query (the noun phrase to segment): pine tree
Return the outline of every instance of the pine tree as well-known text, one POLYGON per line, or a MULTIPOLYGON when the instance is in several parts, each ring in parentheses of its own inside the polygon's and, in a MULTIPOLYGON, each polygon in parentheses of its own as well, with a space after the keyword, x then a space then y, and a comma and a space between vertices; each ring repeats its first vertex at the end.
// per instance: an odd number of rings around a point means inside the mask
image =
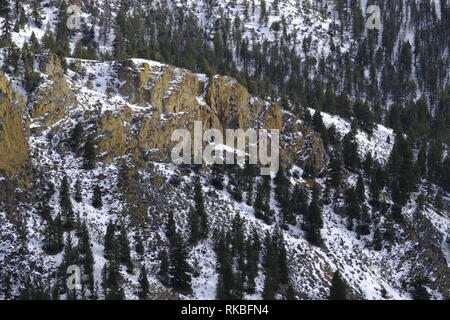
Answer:
POLYGON ((187 261, 187 252, 183 241, 179 235, 175 233, 172 243, 170 245, 170 253, 169 257, 170 263, 169 273, 170 279, 170 283, 173 288, 183 293, 187 294, 191 292, 191 267, 187 261))
POLYGON ((80 146, 82 137, 84 132, 83 127, 81 122, 78 122, 75 126, 71 133, 70 142, 70 146, 73 151, 76 151, 79 147, 80 146))
POLYGON ((147 271, 144 265, 142 265, 139 278, 138 280, 139 284, 139 292, 138 294, 140 298, 144 300, 147 299, 148 296, 150 292, 150 288, 148 279, 147 275, 147 271))
POLYGON ((358 178, 356 189, 356 191, 358 199, 359 202, 362 203, 365 201, 365 188, 364 181, 362 175, 359 175, 358 178))
POLYGON ((42 0, 33 0, 32 3, 32 15, 35 25, 39 28, 43 27, 42 26, 42 18, 43 20, 42 13, 42 6, 41 4, 42 0))
POLYGON ((12 19, 11 10, 8 1, 2 0, 0 2, 0 15, 3 19, 1 40, 4 42, 4 45, 7 45, 10 40, 11 36, 12 26, 12 19))
POLYGON ((61 184, 60 197, 60 202, 61 214, 63 218, 64 226, 65 230, 69 230, 73 229, 74 225, 74 214, 72 204, 70 197, 69 188, 69 182, 67 176, 64 176, 64 177, 61 184))
POLYGON ((145 252, 144 244, 142 238, 140 234, 136 234, 135 239, 136 244, 135 249, 136 253, 142 257, 144 257, 143 256, 145 252))
POLYGON ((77 263, 77 259, 78 255, 77 251, 74 247, 73 242, 72 235, 69 233, 66 239, 65 246, 64 244, 64 249, 63 258, 59 268, 60 268, 60 276, 63 283, 66 283, 66 275, 67 269, 69 266, 76 265, 77 263))
POLYGON ((330 291, 329 300, 347 300, 347 287, 339 272, 340 271, 336 271, 333 276, 330 291))
POLYGON ((82 192, 81 181, 78 179, 77 179, 74 186, 75 193, 74 196, 74 200, 79 203, 81 203, 83 199, 82 198, 82 192))
POLYGON ((249 238, 246 243, 246 262, 247 260, 246 269, 246 291, 251 294, 255 293, 256 286, 255 279, 258 275, 258 259, 259 261, 258 252, 254 246, 254 242, 249 238))
POLYGON ((414 300, 430 300, 430 295, 424 285, 427 281, 424 277, 419 277, 414 281, 413 285, 413 289, 412 296, 414 300))
POLYGON ((169 212, 168 217, 166 224, 165 233, 170 245, 174 241, 176 234, 176 226, 173 213, 169 212))
POLYGON ((343 163, 342 163, 340 151, 335 151, 335 152, 332 156, 330 162, 330 181, 332 186, 335 187, 340 187, 342 178, 342 171, 343 163))
POLYGON ((93 191, 92 202, 92 206, 97 209, 101 209, 103 206, 102 196, 102 192, 100 187, 99 185, 95 185, 93 191))
POLYGON ((199 218, 196 210, 191 209, 189 215, 190 236, 189 240, 191 244, 196 244, 200 239, 199 222, 199 218))
POLYGON ((212 166, 210 182, 213 187, 218 190, 223 190, 224 187, 223 182, 224 179, 223 174, 221 167, 217 164, 213 164, 212 166))
POLYGON ((105 300, 124 300, 125 296, 124 292, 121 286, 122 279, 119 270, 119 266, 115 260, 106 263, 102 272, 103 276, 103 285, 105 292, 105 300))
POLYGON ((106 259, 111 260, 116 259, 115 255, 117 252, 117 247, 118 245, 116 241, 115 232, 115 225, 114 223, 110 221, 107 226, 106 232, 104 240, 104 255, 106 259))
POLYGON ((223 283, 218 282, 218 290, 217 295, 221 295, 223 299, 229 300, 235 298, 236 281, 235 276, 233 272, 233 256, 230 247, 231 238, 229 234, 226 235, 222 232, 216 236, 217 240, 217 245, 216 252, 219 278, 223 283))
POLYGON ((161 282, 161 283, 165 285, 169 285, 170 284, 169 277, 169 261, 166 250, 161 250, 158 256, 160 263, 160 265, 158 273, 158 278, 161 282))
POLYGON ((381 251, 382 249, 382 236, 379 228, 376 228, 374 232, 373 242, 374 250, 377 251, 381 251))
POLYGON ((295 211, 297 215, 301 215, 306 216, 308 211, 308 198, 304 189, 298 184, 294 187, 292 198, 292 199, 294 210, 295 211))
POLYGON ((305 218, 306 224, 307 240, 312 244, 318 246, 322 245, 322 240, 321 236, 320 231, 323 226, 322 214, 321 209, 319 206, 319 190, 315 186, 313 193, 313 198, 309 206, 307 215, 305 218))
POLYGON ((286 293, 286 300, 296 300, 296 295, 294 290, 292 286, 293 285, 289 285, 286 293))
POLYGON ((91 136, 89 136, 86 142, 84 147, 84 151, 83 160, 84 160, 83 165, 85 170, 91 170, 95 168, 96 156, 94 144, 91 136))
POLYGON ((197 176, 194 182, 194 193, 195 207, 195 211, 198 217, 199 223, 199 228, 200 238, 202 239, 206 239, 208 235, 208 219, 206 211, 205 212, 203 193, 200 178, 197 176))
POLYGON ((223 278, 220 276, 219 275, 216 289, 216 299, 219 300, 227 300, 229 299, 227 293, 226 294, 223 278))
POLYGON ((44 250, 50 254, 53 255, 60 253, 63 248, 62 241, 62 230, 58 224, 58 221, 54 221, 50 216, 46 225, 46 228, 44 232, 44 250))
POLYGON ((60 6, 58 9, 56 29, 55 33, 56 47, 56 53, 61 56, 70 56, 70 42, 69 40, 70 36, 70 32, 67 26, 67 22, 69 17, 67 11, 68 6, 65 2, 61 2, 60 6))
POLYGON ((354 134, 351 132, 344 137, 343 142, 343 151, 344 163, 348 169, 355 171, 359 168, 360 161, 358 153, 357 145, 354 134))
POLYGON ((92 294, 94 290, 94 259, 92 250, 91 245, 89 232, 87 226, 84 221, 81 227, 81 234, 79 244, 79 251, 83 256, 83 270, 86 275, 88 275, 88 287, 92 294))
POLYGON ((132 273, 133 273, 134 268, 133 264, 131 260, 131 254, 130 245, 126 230, 124 225, 122 225, 121 228, 118 239, 120 262, 126 266, 127 268, 127 272, 131 274, 132 273))

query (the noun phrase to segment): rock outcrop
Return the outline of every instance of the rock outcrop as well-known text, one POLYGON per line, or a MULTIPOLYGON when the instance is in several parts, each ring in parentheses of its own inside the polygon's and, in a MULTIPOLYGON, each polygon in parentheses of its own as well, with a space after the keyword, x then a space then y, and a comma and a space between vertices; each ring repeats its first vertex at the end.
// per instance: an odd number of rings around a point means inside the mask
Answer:
POLYGON ((28 160, 28 146, 26 134, 23 123, 23 113, 25 106, 25 101, 11 86, 4 74, 0 72, 0 177, 3 173, 9 176, 22 173, 28 160))
POLYGON ((50 55, 45 57, 44 57, 40 63, 40 68, 44 76, 34 95, 34 100, 30 110, 30 116, 36 121, 40 121, 44 126, 48 126, 52 125, 63 118, 66 112, 68 106, 75 103, 75 96, 68 86, 65 75, 58 56, 54 55, 50 55))

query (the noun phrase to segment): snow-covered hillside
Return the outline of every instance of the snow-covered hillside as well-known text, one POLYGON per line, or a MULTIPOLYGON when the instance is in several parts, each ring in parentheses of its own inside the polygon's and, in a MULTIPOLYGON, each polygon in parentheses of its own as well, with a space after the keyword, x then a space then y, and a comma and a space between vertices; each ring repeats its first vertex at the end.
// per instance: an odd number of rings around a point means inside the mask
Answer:
POLYGON ((433 130, 445 128, 448 97, 443 93, 448 73, 448 48, 419 45, 419 27, 444 27, 445 2, 434 0, 428 23, 418 23, 415 4, 428 9, 428 0, 414 1, 414 5, 381 3, 391 11, 383 17, 383 27, 375 36, 366 30, 364 20, 368 0, 360 0, 358 8, 330 0, 164 0, 142 1, 103 0, 72 1, 82 7, 82 30, 65 30, 59 1, 43 0, 41 27, 36 24, 32 1, 23 2, 16 24, 0 53, 0 163, 0 299, 35 297, 72 298, 64 283, 67 260, 81 267, 83 288, 75 293, 78 298, 103 299, 120 284, 125 299, 142 299, 142 275, 148 276, 147 299, 217 299, 226 274, 240 299, 261 299, 268 296, 271 282, 269 269, 279 263, 275 271, 286 267, 288 276, 277 288, 274 299, 329 299, 334 276, 339 273, 346 285, 348 299, 417 299, 417 291, 434 299, 450 298, 450 196, 444 187, 448 157, 446 136, 433 137, 433 130), (266 178, 253 173, 254 167, 176 165, 170 160, 171 136, 175 129, 192 129, 194 121, 202 121, 205 129, 268 128, 281 130, 281 171, 266 178), (175 287, 175 251, 187 259, 192 291, 175 287), (343 163, 342 145, 351 132, 356 165, 343 163), (443 67, 437 70, 422 70, 424 58, 427 54, 440 57, 443 67), (208 234, 194 240, 196 220, 207 216, 208 234), (353 104, 358 97, 367 102, 368 113, 359 118, 353 104), (218 55, 201 61, 183 55, 193 48, 203 48, 199 55, 218 55), (362 128, 351 130, 368 119, 380 119, 370 134, 362 128), (182 42, 183 34, 201 32, 196 44, 182 42), (315 106, 321 111, 322 131, 314 126, 315 106), (69 50, 59 47, 54 39, 67 39, 69 50), (169 30, 155 30, 164 16, 169 30), (161 62, 176 61, 188 69, 161 62), (342 100, 348 103, 346 111, 339 110, 342 100), (149 23, 146 30, 136 30, 143 22, 149 23), (334 127, 336 136, 324 138, 334 127), (109 283, 116 267, 116 283, 109 283), (177 30, 176 22, 182 24, 187 30, 177 30), (170 271, 170 282, 161 274, 170 271), (384 33, 386 26, 398 31, 384 33), (137 56, 154 57, 159 62, 137 56))

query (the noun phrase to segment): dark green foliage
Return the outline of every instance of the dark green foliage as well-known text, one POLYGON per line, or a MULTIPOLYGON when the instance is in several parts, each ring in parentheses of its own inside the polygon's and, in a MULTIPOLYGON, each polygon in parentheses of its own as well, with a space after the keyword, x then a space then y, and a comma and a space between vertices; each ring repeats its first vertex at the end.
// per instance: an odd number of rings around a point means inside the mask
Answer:
POLYGON ((423 277, 419 277, 414 281, 413 286, 412 296, 414 300, 430 300, 430 295, 425 287, 425 285, 428 281, 424 278, 423 277))
POLYGON ((161 283, 165 285, 169 285, 170 284, 169 277, 169 261, 167 253, 164 249, 159 253, 158 257, 160 262, 159 272, 158 270, 158 278, 161 282, 161 283))
POLYGON ((136 253, 142 257, 143 257, 144 253, 145 253, 145 249, 144 244, 140 235, 141 234, 137 234, 135 237, 135 243, 136 241, 135 249, 136 253))
MULTIPOLYGON (((187 260, 187 249, 183 240, 176 230, 176 225, 172 214, 169 214, 166 226, 166 236, 169 242, 169 248, 168 281, 173 288, 181 293, 188 294, 191 292, 191 273, 192 269, 187 260)), ((165 256, 160 256, 161 262, 160 277, 165 277, 166 269, 165 261, 162 260, 165 256)))
POLYGON ((91 293, 95 292, 94 291, 94 258, 92 250, 89 232, 86 223, 83 223, 81 227, 81 231, 79 243, 78 250, 81 255, 81 260, 84 274, 88 276, 87 285, 91 293))
POLYGON ((447 156, 442 166, 442 171, 441 169, 442 174, 441 176, 440 183, 441 187, 447 192, 450 192, 450 157, 448 156, 447 156))
POLYGON ((42 25, 43 16, 42 15, 42 7, 41 0, 33 0, 32 3, 32 17, 36 26, 40 28, 42 25))
POLYGON ((329 300, 346 300, 348 299, 347 286, 340 274, 339 271, 336 271, 333 276, 330 291, 329 300))
POLYGON ((75 221, 74 220, 74 213, 71 200, 70 197, 69 186, 69 182, 67 176, 64 176, 64 177, 61 184, 60 193, 60 205, 62 220, 63 218, 64 228, 67 230, 72 230, 74 226, 75 221))
POLYGON ((294 190, 292 196, 292 205, 296 214, 306 216, 308 211, 308 198, 306 192, 303 187, 297 184, 294 188, 294 190))
POLYGON ((285 225, 288 224, 295 225, 296 221, 294 213, 294 209, 291 202, 291 196, 289 186, 290 188, 290 182, 286 177, 284 169, 280 167, 274 180, 276 185, 275 192, 275 199, 280 203, 281 210, 283 217, 283 221, 285 225))
POLYGON ((97 209, 101 209, 103 206, 102 196, 102 192, 100 187, 99 185, 95 185, 93 189, 92 204, 93 207, 97 209))
POLYGON ((375 251, 381 251, 382 249, 382 241, 383 241, 381 233, 379 228, 376 228, 374 232, 373 242, 373 246, 375 251))
POLYGON ((119 271, 119 266, 116 261, 106 262, 102 271, 102 283, 105 294, 105 300, 125 300, 125 295, 121 286, 122 281, 123 281, 119 271))
POLYGON ((400 136, 397 136, 393 149, 390 156, 389 164, 391 183, 392 198, 395 204, 401 206, 405 205, 409 197, 410 192, 416 191, 416 186, 418 182, 418 173, 414 165, 412 152, 410 143, 400 136))
POLYGON ((196 177, 194 184, 194 194, 195 208, 195 212, 198 218, 198 230, 200 239, 206 239, 208 235, 208 217, 206 211, 205 211, 203 194, 201 182, 199 177, 196 177))
POLYGON ((342 178, 342 173, 343 163, 341 158, 341 154, 339 150, 335 150, 335 151, 331 157, 329 166, 330 168, 330 182, 333 187, 338 188, 340 187, 342 178))
POLYGON ((217 246, 216 250, 219 278, 217 293, 217 297, 220 297, 220 299, 225 299, 229 300, 235 298, 235 276, 233 272, 233 257, 232 252, 230 246, 231 241, 229 237, 222 233, 218 235, 217 246))
POLYGON ((82 191, 81 182, 80 180, 76 180, 74 187, 75 192, 74 196, 74 200, 79 203, 81 203, 83 199, 82 198, 82 191))
POLYGON ((106 259, 111 260, 115 259, 117 257, 118 253, 118 246, 115 235, 115 229, 116 231, 115 225, 113 222, 109 222, 106 232, 104 240, 104 255, 106 259))
POLYGON ((131 260, 131 254, 130 245, 127 233, 124 225, 122 225, 120 231, 117 242, 119 246, 119 262, 127 267, 127 272, 131 274, 132 273, 133 273, 134 268, 133 264, 131 260))
POLYGON ((308 208, 307 214, 305 218, 305 225, 304 227, 307 234, 307 240, 312 244, 318 246, 322 245, 322 240, 320 232, 323 226, 322 214, 322 210, 319 204, 319 195, 320 191, 315 187, 313 191, 313 198, 308 208))
POLYGON ((174 289, 186 294, 189 294, 191 291, 191 267, 187 261, 187 251, 182 239, 176 232, 170 244, 170 251, 169 256, 170 266, 169 270, 170 284, 174 289))
POLYGON ((49 254, 54 255, 60 253, 63 248, 63 230, 60 218, 54 220, 50 217, 47 222, 44 233, 44 244, 43 249, 49 254))
POLYGON ((70 146, 73 151, 76 151, 79 147, 80 146, 84 131, 81 122, 78 122, 75 126, 71 133, 70 139, 69 142, 70 146))
POLYGON ((269 204, 270 198, 271 187, 270 183, 271 181, 270 176, 262 176, 263 181, 258 183, 257 188, 255 201, 253 205, 255 212, 255 216, 259 219, 263 220, 267 224, 272 224, 273 220, 274 213, 269 204))
POLYGON ((85 170, 91 170, 95 168, 96 162, 96 154, 92 136, 89 136, 86 141, 84 147, 83 162, 83 166, 85 170))
POLYGON ((287 265, 287 255, 282 231, 277 227, 271 237, 268 233, 266 236, 265 242, 266 250, 264 260, 266 278, 265 279, 263 291, 263 299, 268 300, 273 300, 281 285, 287 285, 289 280, 287 265))
POLYGON ((357 142, 356 144, 354 133, 350 132, 344 137, 343 142, 343 157, 345 166, 350 170, 355 171, 359 168, 360 163, 359 154, 358 156, 357 142))
POLYGON ((140 275, 138 280, 139 284, 139 290, 138 295, 140 298, 141 299, 146 299, 148 296, 150 292, 150 288, 148 279, 147 275, 147 271, 144 265, 141 268, 140 275))

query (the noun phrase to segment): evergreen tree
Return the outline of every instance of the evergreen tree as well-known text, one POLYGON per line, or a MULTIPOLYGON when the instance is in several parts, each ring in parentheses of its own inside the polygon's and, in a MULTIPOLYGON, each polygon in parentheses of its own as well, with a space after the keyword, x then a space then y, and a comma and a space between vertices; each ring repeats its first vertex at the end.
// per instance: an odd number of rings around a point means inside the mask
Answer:
POLYGON ((359 202, 362 203, 365 201, 365 188, 364 181, 362 175, 359 175, 358 178, 356 189, 357 197, 359 202))
POLYGON ((293 285, 289 285, 286 293, 286 300, 296 300, 296 295, 294 290, 292 286, 293 285))
POLYGON ((50 217, 47 222, 45 231, 44 232, 44 249, 48 254, 54 255, 60 253, 63 248, 62 237, 62 229, 60 225, 59 226, 60 221, 55 221, 50 217))
POLYGON ((77 179, 74 186, 75 193, 74 196, 74 200, 79 203, 81 203, 83 199, 82 198, 82 192, 81 181, 78 179, 77 179))
POLYGON ((414 281, 413 285, 413 289, 412 296, 414 300, 430 300, 430 295, 424 285, 425 285, 426 281, 424 277, 419 277, 414 281))
POLYGON ((173 288, 187 294, 191 292, 191 267, 187 261, 187 254, 185 246, 180 236, 176 232, 172 242, 170 245, 170 252, 169 256, 170 264, 169 273, 170 279, 170 283, 173 288))
POLYGON ((10 7, 8 1, 4 0, 0 0, 0 15, 3 19, 3 23, 1 27, 2 34, 1 35, 1 39, 4 45, 8 45, 9 42, 11 37, 12 25, 12 16, 10 7))
POLYGON ((342 279, 340 274, 339 271, 336 271, 333 276, 330 291, 329 300, 346 300, 348 299, 347 286, 343 279, 342 279))
POLYGON ((346 167, 350 170, 354 171, 358 169, 359 167, 360 161, 358 153, 357 144, 355 140, 355 138, 354 133, 350 132, 344 137, 343 142, 343 151, 344 163, 346 167))
POLYGON ((86 275, 88 275, 88 287, 92 294, 94 290, 94 259, 92 250, 91 245, 89 232, 86 223, 84 222, 81 227, 81 234, 79 244, 79 252, 82 254, 83 270, 86 275))
POLYGON ((373 242, 374 250, 377 251, 381 251, 382 249, 382 236, 379 228, 376 228, 374 232, 373 242))
POLYGON ((331 156, 330 165, 330 182, 333 187, 340 187, 342 178, 342 170, 343 164, 341 159, 341 155, 339 151, 335 151, 335 153, 331 156))
POLYGON ((320 231, 323 226, 322 214, 321 209, 319 206, 319 191, 316 186, 313 192, 313 198, 309 206, 307 215, 305 218, 306 226, 307 240, 312 244, 318 246, 322 245, 322 240, 321 236, 320 231))
POLYGON ((91 136, 89 136, 86 142, 84 147, 84 151, 83 160, 84 160, 83 165, 85 170, 91 170, 95 168, 96 156, 96 154, 94 144, 91 136))
POLYGON ((63 218, 64 226, 65 230, 69 230, 73 229, 74 225, 74 214, 72 204, 70 197, 69 188, 69 182, 67 176, 64 176, 64 177, 61 184, 60 195, 60 202, 61 214, 63 218))
POLYGON ((126 230, 124 225, 122 225, 121 228, 118 239, 120 262, 126 266, 127 268, 127 272, 131 274, 132 273, 133 273, 134 268, 133 264, 131 260, 131 254, 130 245, 126 230))
POLYGON ((195 211, 198 217, 199 223, 199 228, 200 238, 202 239, 206 239, 208 235, 208 219, 207 214, 205 210, 204 203, 202 187, 201 185, 200 178, 197 176, 194 183, 194 193, 195 207, 195 211))
POLYGON ((75 151, 79 148, 83 134, 84 130, 81 122, 78 122, 75 126, 71 133, 70 142, 70 147, 71 147, 73 151, 75 151))
POLYGON ((199 218, 196 210, 191 209, 189 215, 190 236, 189 240, 191 244, 196 244, 200 239, 199 222, 199 218))
POLYGON ((160 263, 160 265, 158 273, 158 278, 161 282, 161 283, 165 285, 169 285, 170 284, 169 277, 169 261, 166 250, 161 250, 158 256, 160 263))
POLYGON ((92 202, 92 206, 97 209, 101 209, 103 206, 102 196, 102 192, 100 187, 99 185, 95 185, 93 191, 92 202))
POLYGON ((116 240, 115 233, 116 228, 114 223, 110 221, 107 226, 106 232, 104 240, 104 255, 106 259, 110 260, 114 260, 117 256, 117 250, 118 245, 116 240))
POLYGON ((139 290, 138 294, 140 298, 145 300, 148 296, 150 292, 150 288, 148 279, 147 275, 147 271, 144 265, 142 265, 139 278, 138 280, 139 284, 139 290))
POLYGON ((32 17, 36 26, 39 28, 43 27, 42 26, 42 19, 43 21, 42 12, 42 6, 41 4, 42 0, 32 0, 32 17))

